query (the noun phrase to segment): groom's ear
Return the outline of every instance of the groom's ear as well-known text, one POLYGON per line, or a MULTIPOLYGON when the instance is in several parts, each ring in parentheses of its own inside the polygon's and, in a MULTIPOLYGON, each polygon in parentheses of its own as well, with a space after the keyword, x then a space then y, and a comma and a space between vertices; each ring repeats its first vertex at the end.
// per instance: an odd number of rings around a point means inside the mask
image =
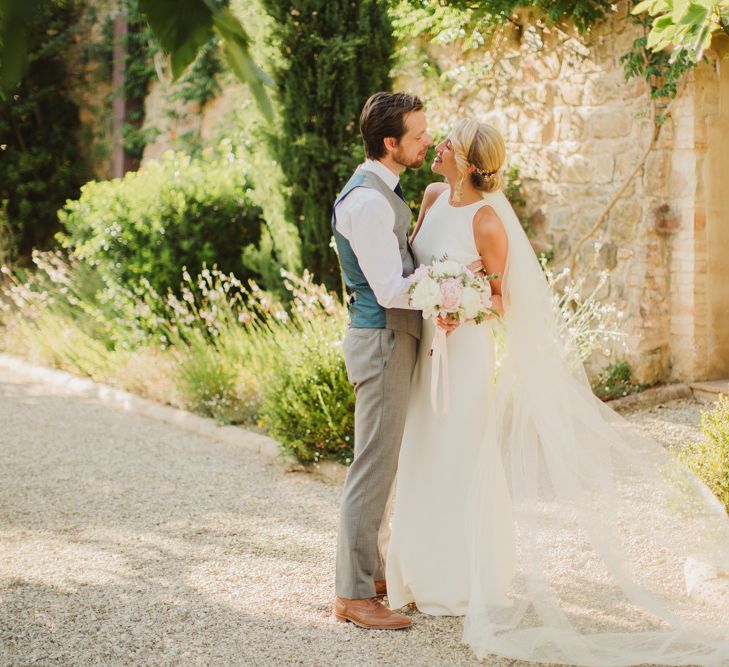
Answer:
POLYGON ((388 152, 392 152, 396 149, 398 144, 397 140, 393 137, 385 137, 383 140, 384 147, 388 152))

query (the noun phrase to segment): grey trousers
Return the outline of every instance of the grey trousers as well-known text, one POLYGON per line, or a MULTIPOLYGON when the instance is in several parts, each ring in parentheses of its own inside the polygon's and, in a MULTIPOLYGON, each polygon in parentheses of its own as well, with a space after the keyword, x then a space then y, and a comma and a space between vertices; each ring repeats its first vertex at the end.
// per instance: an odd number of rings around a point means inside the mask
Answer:
POLYGON ((344 341, 344 354, 349 380, 353 383, 355 391, 355 429, 354 458, 349 468, 342 495, 336 566, 336 595, 350 599, 370 598, 375 595, 374 580, 384 579, 384 561, 378 545, 378 539, 387 519, 386 512, 396 473, 400 446, 403 434, 411 380, 416 358, 417 340, 408 333, 386 329, 363 329, 349 328, 344 341))

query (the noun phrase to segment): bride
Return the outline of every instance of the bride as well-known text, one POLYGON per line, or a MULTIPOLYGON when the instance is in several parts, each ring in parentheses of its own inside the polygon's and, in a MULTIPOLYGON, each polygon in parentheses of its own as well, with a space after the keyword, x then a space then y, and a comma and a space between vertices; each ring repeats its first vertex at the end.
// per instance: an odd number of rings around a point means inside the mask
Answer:
POLYGON ((437 148, 432 170, 447 180, 427 187, 412 243, 419 265, 446 256, 462 264, 482 263, 485 273, 499 275, 492 283, 494 308, 503 316, 478 325, 469 322, 453 330, 447 341, 451 405, 447 415, 434 416, 430 403, 432 321, 425 321, 400 455, 386 573, 388 600, 393 610, 413 602, 423 614, 464 616, 464 639, 480 659, 492 653, 514 659, 587 666, 611 666, 653 663, 664 665, 729 665, 729 520, 722 506, 703 484, 656 442, 647 438, 593 396, 578 357, 568 341, 560 339, 554 303, 539 264, 513 210, 500 188, 505 152, 503 140, 494 128, 474 120, 461 120, 437 148), (498 367, 494 337, 500 340, 498 367))

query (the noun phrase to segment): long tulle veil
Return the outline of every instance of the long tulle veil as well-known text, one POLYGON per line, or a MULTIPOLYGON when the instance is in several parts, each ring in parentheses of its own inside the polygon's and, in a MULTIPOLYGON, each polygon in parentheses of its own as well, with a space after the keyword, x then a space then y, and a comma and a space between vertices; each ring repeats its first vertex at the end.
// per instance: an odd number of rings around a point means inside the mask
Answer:
POLYGON ((554 303, 543 272, 509 202, 500 191, 484 196, 505 224, 509 249, 503 284, 506 312, 503 319, 504 355, 498 371, 491 403, 492 417, 480 454, 466 518, 471 538, 470 552, 472 588, 463 637, 479 657, 495 654, 523 660, 585 666, 611 666, 650 663, 665 665, 729 665, 729 520, 722 506, 703 484, 658 443, 644 435, 594 397, 581 366, 569 344, 559 339, 554 303))

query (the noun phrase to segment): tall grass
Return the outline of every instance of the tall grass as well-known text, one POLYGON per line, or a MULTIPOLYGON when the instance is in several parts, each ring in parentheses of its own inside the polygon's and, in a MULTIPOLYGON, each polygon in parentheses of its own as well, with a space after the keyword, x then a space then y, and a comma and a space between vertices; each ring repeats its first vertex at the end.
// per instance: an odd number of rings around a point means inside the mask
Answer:
POLYGON ((108 283, 90 266, 57 253, 35 253, 35 272, 4 272, 1 348, 43 364, 75 372, 229 423, 257 424, 268 429, 284 447, 305 462, 333 456, 345 462, 350 455, 353 435, 352 392, 346 377, 340 344, 346 325, 346 311, 338 300, 311 280, 307 271, 301 278, 284 271, 281 279, 290 299, 286 305, 251 281, 245 285, 234 276, 206 267, 196 277, 183 270, 179 292, 160 295, 145 280, 132 289, 108 283))
MULTIPOLYGON (((179 290, 160 295, 145 279, 130 287, 110 283, 93 266, 57 253, 34 253, 34 272, 4 270, 0 298, 3 307, 0 348, 43 364, 77 373, 214 418, 222 423, 241 423, 265 428, 290 453, 305 462, 333 459, 347 464, 352 458, 354 394, 347 378, 341 344, 347 324, 347 309, 306 272, 300 277, 282 271, 283 292, 289 296, 285 303, 253 282, 244 284, 233 275, 205 266, 197 276, 183 269, 179 290)), ((593 305, 592 298, 582 299, 569 285, 559 305, 571 334, 581 336, 581 353, 600 344, 611 331, 604 320, 613 310, 593 305)))

